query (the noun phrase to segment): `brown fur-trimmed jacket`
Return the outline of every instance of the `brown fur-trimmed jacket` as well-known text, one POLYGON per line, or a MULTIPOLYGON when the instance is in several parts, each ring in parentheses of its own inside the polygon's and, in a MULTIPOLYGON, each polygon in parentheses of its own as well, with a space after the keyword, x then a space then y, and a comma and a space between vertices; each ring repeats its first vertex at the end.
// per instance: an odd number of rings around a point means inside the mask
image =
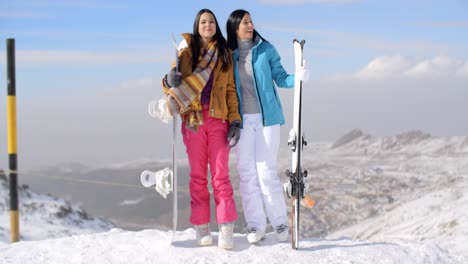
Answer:
MULTIPOLYGON (((224 120, 228 120, 230 123, 235 120, 241 120, 239 112, 238 101, 234 79, 233 64, 230 64, 227 71, 222 71, 222 63, 219 58, 213 70, 213 84, 211 92, 209 110, 210 116, 224 120)), ((190 48, 184 48, 179 53, 179 72, 181 72, 183 78, 192 74, 192 52, 190 48)), ((189 46, 191 42, 192 36, 193 35, 186 33, 182 35, 183 37, 189 46)), ((196 99, 199 102, 192 102, 193 110, 199 108, 200 102, 196 99)), ((165 86, 164 80, 162 81, 163 89, 165 93, 169 88, 165 86)), ((185 120, 185 116, 187 113, 181 114, 182 120, 185 120)))

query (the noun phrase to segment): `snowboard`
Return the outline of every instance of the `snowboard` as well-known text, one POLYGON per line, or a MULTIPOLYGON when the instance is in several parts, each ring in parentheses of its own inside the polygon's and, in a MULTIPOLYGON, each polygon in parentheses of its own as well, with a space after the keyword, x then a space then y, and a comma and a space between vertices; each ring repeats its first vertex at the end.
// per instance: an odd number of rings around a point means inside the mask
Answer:
MULTIPOLYGON (((177 144, 178 118, 176 114, 172 117, 172 170, 168 168, 155 172, 147 170, 143 171, 140 176, 142 184, 146 187, 156 186, 156 191, 166 198, 169 193, 173 192, 173 199, 172 204, 173 208, 172 235, 171 244, 174 242, 176 229, 177 229, 178 212, 177 179, 177 157, 176 148, 177 144)), ((170 117, 167 110, 162 108, 166 108, 166 98, 162 98, 158 101, 154 100, 149 103, 148 110, 149 113, 152 117, 156 117, 165 123, 169 123, 170 117)), ((176 72, 178 72, 179 60, 179 49, 175 39, 171 31, 171 37, 175 52, 175 58, 176 72)))
MULTIPOLYGON (((177 134, 177 116, 176 113, 173 117, 172 147, 172 155, 173 187, 173 227, 172 238, 171 243, 173 243, 177 226, 177 221, 178 217, 177 212, 178 212, 177 193, 177 158, 176 154, 177 134)), ((171 31, 171 37, 175 52, 176 68, 176 72, 178 72, 179 62, 179 53, 178 46, 175 39, 171 31)))

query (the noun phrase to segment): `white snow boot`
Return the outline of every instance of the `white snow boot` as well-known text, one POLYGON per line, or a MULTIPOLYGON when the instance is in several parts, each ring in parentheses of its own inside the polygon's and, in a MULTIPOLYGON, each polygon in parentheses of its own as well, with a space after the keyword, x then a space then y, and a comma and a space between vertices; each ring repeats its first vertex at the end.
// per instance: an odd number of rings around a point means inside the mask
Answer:
POLYGON ((265 232, 254 227, 250 228, 249 228, 247 232, 247 239, 249 243, 256 243, 264 238, 265 234, 265 232))
POLYGON ((218 247, 225 249, 232 249, 234 246, 234 240, 233 236, 234 226, 234 222, 229 222, 231 223, 227 223, 221 224, 219 226, 219 230, 218 247))
POLYGON ((275 231, 278 241, 283 242, 288 240, 289 234, 289 229, 287 225, 283 224, 281 224, 275 228, 275 231))
POLYGON ((200 225, 195 225, 197 245, 201 246, 205 246, 213 244, 212 243, 212 238, 209 226, 209 224, 204 224, 200 225))

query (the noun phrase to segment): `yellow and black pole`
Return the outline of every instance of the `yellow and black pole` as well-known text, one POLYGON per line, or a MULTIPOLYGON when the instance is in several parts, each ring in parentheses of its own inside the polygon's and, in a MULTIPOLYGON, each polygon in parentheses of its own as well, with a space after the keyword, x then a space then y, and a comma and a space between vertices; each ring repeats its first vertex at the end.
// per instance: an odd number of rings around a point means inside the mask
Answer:
POLYGON ((16 90, 15 67, 15 39, 7 39, 7 109, 8 143, 9 167, 10 202, 10 217, 11 237, 11 241, 15 242, 19 241, 19 212, 18 208, 17 167, 17 154, 16 121, 16 90))

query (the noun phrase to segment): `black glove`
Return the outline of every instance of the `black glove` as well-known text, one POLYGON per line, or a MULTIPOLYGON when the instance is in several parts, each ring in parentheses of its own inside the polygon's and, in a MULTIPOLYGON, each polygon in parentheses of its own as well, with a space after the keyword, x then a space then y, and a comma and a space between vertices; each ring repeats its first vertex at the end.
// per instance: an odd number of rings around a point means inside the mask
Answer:
POLYGON ((241 121, 239 120, 234 120, 236 121, 231 122, 230 127, 227 138, 229 142, 229 148, 231 148, 235 146, 238 142, 240 137, 241 129, 240 131, 241 121))
POLYGON ((165 82, 167 87, 168 86, 169 88, 173 87, 177 87, 181 85, 182 82, 181 73, 176 71, 174 67, 165 77, 165 82))

